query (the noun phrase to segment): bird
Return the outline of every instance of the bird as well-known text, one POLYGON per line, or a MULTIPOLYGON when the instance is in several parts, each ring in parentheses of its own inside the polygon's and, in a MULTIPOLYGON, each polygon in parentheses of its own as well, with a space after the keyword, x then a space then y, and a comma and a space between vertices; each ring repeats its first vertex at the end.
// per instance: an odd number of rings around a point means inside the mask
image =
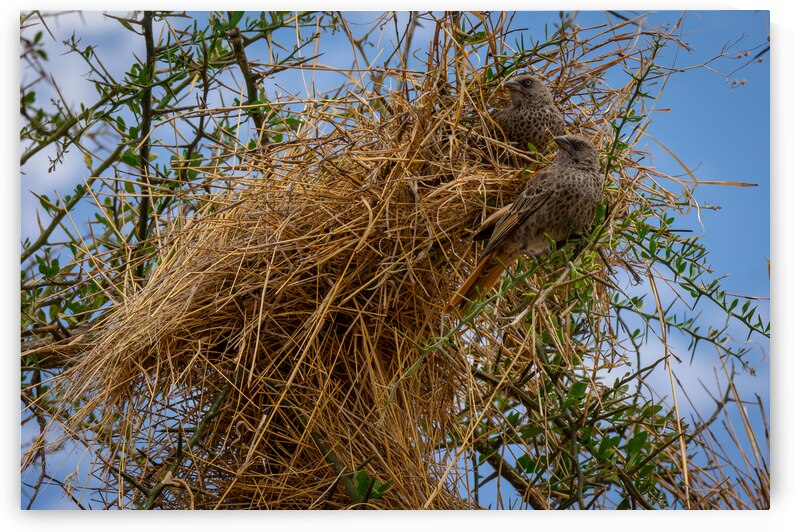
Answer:
POLYGON ((508 141, 524 152, 530 151, 530 144, 537 150, 543 150, 553 137, 565 134, 565 123, 562 113, 555 103, 551 93, 539 77, 532 74, 522 74, 505 82, 503 86, 510 91, 511 101, 507 107, 494 111, 491 116, 504 133, 508 141))
MULTIPOLYGON (((494 112, 493 117, 510 142, 527 151, 530 144, 537 149, 544 149, 553 137, 565 135, 565 123, 562 113, 556 105, 550 92, 539 77, 531 74, 522 74, 504 83, 504 87, 511 91, 511 104, 507 107, 494 112)), ((480 228, 473 238, 475 241, 488 239, 493 231, 495 223, 508 212, 513 204, 507 204, 492 214, 481 224, 480 228)))
POLYGON ((513 204, 506 208, 497 221, 491 224, 489 239, 482 256, 474 269, 456 292, 446 307, 447 312, 453 309, 463 312, 469 302, 486 293, 499 279, 503 271, 522 255, 536 259, 549 250, 549 241, 559 242, 588 228, 592 221, 603 194, 603 179, 600 173, 598 150, 590 140, 577 135, 564 135, 553 138, 559 148, 556 160, 541 170, 532 177, 513 204))

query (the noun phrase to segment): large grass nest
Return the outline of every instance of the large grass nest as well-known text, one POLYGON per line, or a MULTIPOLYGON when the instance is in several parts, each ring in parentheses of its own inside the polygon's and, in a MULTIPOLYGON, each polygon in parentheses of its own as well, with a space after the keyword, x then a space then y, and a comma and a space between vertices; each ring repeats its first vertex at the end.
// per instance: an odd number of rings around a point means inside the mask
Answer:
MULTIPOLYGON (((477 260, 478 248, 469 237, 484 218, 515 197, 533 171, 555 157, 553 149, 530 156, 507 146, 493 128, 488 112, 505 101, 498 82, 462 59, 452 64, 454 39, 441 39, 424 72, 390 72, 401 85, 390 93, 369 98, 353 93, 319 102, 285 101, 280 105, 302 105, 300 121, 282 142, 239 153, 235 168, 203 168, 215 183, 227 183, 194 215, 162 237, 158 263, 144 287, 123 299, 95 329, 100 334, 62 377, 64 398, 80 402, 68 432, 82 434, 100 450, 102 464, 125 507, 260 509, 348 508, 353 507, 454 509, 471 507, 460 490, 455 457, 441 451, 440 442, 456 439, 465 448, 468 434, 457 421, 461 399, 481 400, 481 390, 472 377, 471 357, 483 360, 500 356, 499 342, 477 341, 473 350, 427 348, 459 322, 442 311, 451 294, 477 260)), ((545 78, 566 116, 569 132, 586 135, 603 149, 612 133, 609 123, 632 88, 595 90, 594 82, 612 63, 602 58, 586 67, 575 59, 581 50, 567 57, 552 51, 533 68, 545 78)), ((611 216, 628 207, 627 199, 612 188, 611 216)), ((513 326, 514 346, 524 342, 526 331, 513 326)), ((529 350, 516 349, 515 357, 530 357, 529 350)))

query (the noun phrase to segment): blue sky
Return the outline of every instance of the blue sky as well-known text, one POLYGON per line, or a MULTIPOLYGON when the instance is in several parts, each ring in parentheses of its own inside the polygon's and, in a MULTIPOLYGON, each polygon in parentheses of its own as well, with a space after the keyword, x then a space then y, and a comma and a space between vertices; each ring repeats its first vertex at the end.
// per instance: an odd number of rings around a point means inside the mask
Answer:
MULTIPOLYGON (((711 252, 708 259, 717 274, 729 274, 723 285, 732 292, 763 297, 770 296, 766 262, 770 255, 770 112, 770 61, 767 55, 763 63, 753 62, 726 81, 714 71, 698 70, 673 76, 665 89, 660 106, 670 108, 672 112, 655 114, 649 133, 669 147, 700 179, 749 182, 759 185, 753 188, 704 186, 697 189, 696 196, 701 204, 719 205, 721 210, 703 210, 701 227, 694 214, 679 220, 678 226, 704 233, 705 243, 711 252), (747 83, 732 87, 730 81, 734 78, 747 83)), ((683 39, 695 49, 690 53, 679 53, 675 64, 681 68, 699 64, 711 58, 728 43, 744 35, 744 40, 734 46, 736 50, 752 47, 764 41, 770 30, 766 13, 749 11, 739 12, 689 12, 685 22, 683 39)), ((35 231, 35 220, 30 210, 34 204, 27 190, 50 193, 53 187, 66 194, 81 179, 82 157, 73 155, 55 175, 46 172, 46 156, 38 156, 21 180, 21 228, 23 236, 35 231)), ((105 60, 110 67, 125 70, 132 52, 140 52, 140 44, 119 39, 118 24, 91 13, 87 27, 74 17, 69 19, 87 43, 94 42, 113 60, 105 60)), ((768 342, 760 342, 753 363, 759 374, 747 380, 747 385, 759 391, 769 404, 769 377, 768 342)), ((85 69, 71 63, 66 55, 58 61, 59 74, 77 103, 86 84, 80 79, 85 69)), ((648 140, 648 150, 655 154, 654 165, 674 175, 684 173, 679 164, 648 140)), ((552 22, 558 19, 556 11, 520 15, 517 27, 541 28, 546 20, 552 22)), ((727 73, 746 62, 733 54, 712 66, 727 73)), ((603 22, 603 12, 581 12, 576 21, 583 26, 603 22)), ((679 14, 662 12, 653 15, 651 20, 660 23, 676 20, 679 14)), ((759 309, 766 319, 769 315, 769 303, 759 302, 759 309)), ((48 496, 39 503, 44 506, 61 504, 48 496)), ((70 34, 72 29, 64 22, 58 34, 70 34)), ((708 367, 696 366, 693 377, 708 371, 708 367)))

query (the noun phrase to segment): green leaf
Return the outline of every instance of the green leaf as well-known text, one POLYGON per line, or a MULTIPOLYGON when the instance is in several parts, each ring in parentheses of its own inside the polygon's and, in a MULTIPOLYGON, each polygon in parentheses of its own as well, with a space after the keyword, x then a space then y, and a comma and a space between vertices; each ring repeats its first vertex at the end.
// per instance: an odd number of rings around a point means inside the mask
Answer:
POLYGON ((227 25, 227 30, 230 30, 235 27, 242 18, 245 12, 246 11, 235 11, 230 13, 231 15, 227 25))
POLYGON ((613 451, 616 446, 620 440, 620 436, 611 436, 613 437, 606 436, 601 442, 598 449, 597 454, 600 459, 604 459, 609 457, 615 451, 613 451))
POLYGON ((638 455, 645 444, 647 440, 648 436, 647 432, 641 431, 632 437, 627 444, 626 448, 627 456, 629 460, 638 455))
POLYGON ((369 488, 371 481, 370 476, 363 470, 359 470, 353 477, 353 481, 358 497, 358 501, 363 500, 369 488))
POLYGON ((384 483, 377 480, 375 480, 371 491, 368 499, 376 499, 384 496, 391 484, 390 480, 384 483))
POLYGON ((37 257, 38 263, 38 271, 46 278, 51 278, 55 276, 60 272, 60 267, 58 258, 53 259, 49 265, 42 259, 37 257))
POLYGON ((129 23, 125 20, 118 18, 114 19, 116 20, 126 29, 130 31, 135 31, 129 23))
POLYGON ((527 442, 532 441, 536 437, 542 433, 544 429, 538 426, 528 426, 520 429, 519 431, 522 441, 527 442))
POLYGON ((132 149, 127 149, 121 156, 121 160, 127 164, 136 168, 140 166, 140 160, 139 156, 132 151, 132 149))
POLYGON ((516 460, 516 468, 519 473, 531 473, 535 471, 536 461, 526 454, 524 454, 516 460))
POLYGON ((661 411, 663 407, 660 405, 649 405, 643 409, 643 417, 652 417, 659 413, 659 411, 661 411))
POLYGON ((568 395, 563 404, 563 408, 567 408, 579 402, 585 395, 587 390, 588 384, 587 382, 580 381, 572 384, 569 390, 568 395))
POLYGON ((376 499, 384 496, 390 485, 391 481, 384 483, 370 477, 365 470, 360 470, 355 473, 352 480, 357 492, 358 500, 360 501, 376 499))
POLYGON ((285 119, 285 123, 293 129, 297 129, 303 122, 303 121, 297 118, 293 117, 290 117, 285 119))

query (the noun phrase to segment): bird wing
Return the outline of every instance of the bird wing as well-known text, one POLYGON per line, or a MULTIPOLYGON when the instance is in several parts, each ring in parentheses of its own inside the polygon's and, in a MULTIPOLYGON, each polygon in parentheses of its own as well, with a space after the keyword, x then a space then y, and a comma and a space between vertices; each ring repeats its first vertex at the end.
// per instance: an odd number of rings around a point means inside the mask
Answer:
POLYGON ((504 206, 497 211, 488 216, 484 222, 480 226, 476 234, 472 235, 472 240, 477 241, 481 241, 490 239, 495 226, 502 218, 508 214, 513 205, 512 203, 504 206))
POLYGON ((537 176, 527 187, 513 204, 508 212, 496 225, 489 241, 485 249, 483 256, 487 255, 495 249, 515 228, 519 226, 540 208, 549 198, 552 194, 554 190, 545 188, 543 181, 547 181, 544 177, 551 175, 541 171, 537 176))

